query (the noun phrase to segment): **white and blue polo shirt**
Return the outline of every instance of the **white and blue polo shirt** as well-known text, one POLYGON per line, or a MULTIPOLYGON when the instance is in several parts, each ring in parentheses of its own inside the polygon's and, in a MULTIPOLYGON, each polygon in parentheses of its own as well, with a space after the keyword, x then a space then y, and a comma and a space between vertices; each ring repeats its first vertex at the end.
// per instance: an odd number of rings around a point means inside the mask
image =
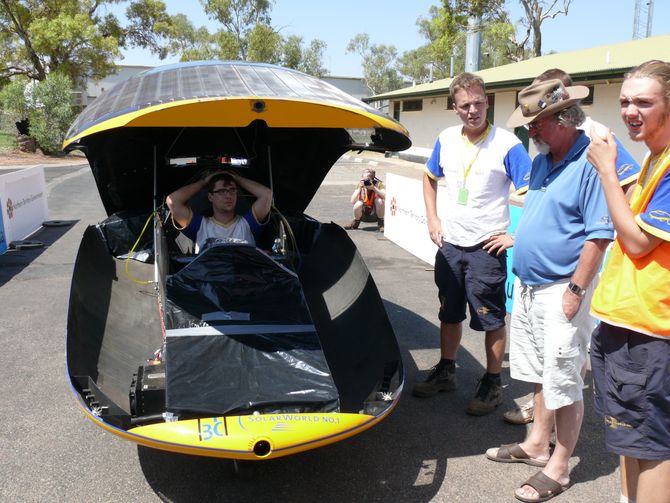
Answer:
POLYGON ((213 217, 205 217, 198 213, 193 213, 191 220, 188 226, 181 231, 189 238, 196 243, 196 254, 208 238, 214 238, 248 243, 255 246, 255 238, 259 235, 264 225, 258 223, 251 208, 246 213, 241 216, 236 215, 234 220, 228 224, 224 224, 218 221, 213 217))
POLYGON ((431 156, 427 162, 425 172, 433 179, 444 179, 445 189, 440 198, 444 205, 444 215, 440 215, 444 232, 444 239, 451 244, 465 247, 477 245, 493 235, 506 232, 510 224, 510 219, 508 202, 511 184, 519 191, 527 186, 531 163, 530 158, 526 150, 517 137, 509 131, 493 126, 481 146, 475 158, 475 150, 466 148, 462 136, 462 126, 455 126, 446 129, 439 135, 431 156), (458 203, 459 192, 464 185, 468 192, 467 204, 458 203), (464 176, 473 157, 474 162, 464 182, 464 176))

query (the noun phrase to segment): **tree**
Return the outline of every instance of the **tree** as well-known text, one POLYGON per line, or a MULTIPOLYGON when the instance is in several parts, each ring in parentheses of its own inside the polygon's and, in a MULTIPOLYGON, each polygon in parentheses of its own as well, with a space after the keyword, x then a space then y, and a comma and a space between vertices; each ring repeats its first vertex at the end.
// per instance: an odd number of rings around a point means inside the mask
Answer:
POLYGON ((526 16, 525 20, 522 20, 522 25, 526 27, 526 35, 524 40, 528 41, 531 32, 533 37, 533 42, 532 55, 537 57, 542 55, 541 48, 542 44, 541 27, 542 23, 548 19, 552 19, 560 15, 568 16, 568 10, 572 0, 562 0, 562 8, 557 7, 559 0, 543 1, 545 0, 519 0, 523 7, 526 16))
POLYGON ((285 39, 271 23, 271 14, 272 0, 201 0, 206 14, 212 19, 221 23, 223 28, 214 35, 219 51, 228 55, 225 59, 236 59, 281 64, 289 68, 297 69, 313 75, 322 76, 326 73, 322 65, 323 53, 326 43, 318 39, 312 40, 307 48, 303 48, 303 38, 295 35, 288 35, 285 39))
POLYGON ((248 36, 248 61, 264 62, 274 64, 279 64, 282 58, 282 37, 273 29, 269 26, 264 24, 258 23, 251 31, 248 36))
POLYGON ((71 99, 73 88, 70 78, 55 72, 49 74, 45 80, 37 82, 32 89, 32 104, 28 112, 30 136, 35 139, 45 153, 56 153, 61 151, 61 146, 68 129, 78 112, 72 105, 71 99))
POLYGON ((270 26, 270 18, 271 0, 201 0, 205 13, 212 19, 216 20, 222 24, 226 30, 236 40, 240 56, 242 60, 247 60, 247 53, 250 42, 249 38, 251 33, 258 24, 270 26))
POLYGON ((28 119, 29 129, 29 136, 37 142, 45 153, 54 153, 60 151, 62 142, 69 127, 78 111, 72 105, 72 81, 66 76, 56 72, 50 74, 42 81, 30 81, 24 76, 17 77, 0 91, 0 102, 3 112, 8 113, 11 119, 18 122, 28 119))
POLYGON ((114 15, 100 12, 107 4, 120 3, 120 0, 62 0, 56 1, 36 0, 0 0, 0 79, 21 75, 40 81, 45 80, 49 73, 57 71, 67 76, 78 86, 87 78, 100 79, 115 70, 114 60, 121 57, 120 49, 128 47, 144 47, 162 57, 166 55, 166 45, 173 17, 166 15, 165 4, 160 0, 132 0, 127 11, 128 25, 123 27, 114 15))
POLYGON ((302 52, 302 60, 298 68, 300 70, 306 73, 320 78, 326 75, 327 72, 322 63, 323 59, 323 53, 327 45, 325 42, 319 39, 313 39, 307 48, 302 52))
MULTIPOLYGON (((525 33, 522 38, 517 37, 514 30, 508 38, 510 44, 508 50, 508 57, 514 61, 520 61, 528 57, 528 45, 532 37, 532 48, 530 52, 530 57, 537 57, 542 55, 542 39, 541 26, 543 22, 561 15, 567 15, 572 0, 518 0, 524 11, 525 16, 519 22, 525 29, 525 33)), ((506 0, 456 0, 456 7, 467 15, 478 16, 489 21, 512 24, 506 6, 506 0)), ((450 0, 443 0, 444 4, 450 0)))
POLYGON ((352 52, 358 53, 361 57, 365 83, 374 95, 400 88, 402 84, 402 80, 395 67, 397 55, 397 49, 393 45, 375 44, 370 45, 369 35, 366 33, 360 33, 350 40, 346 50, 347 53, 352 52))
POLYGON ((326 44, 322 40, 316 39, 312 40, 307 48, 303 48, 303 38, 296 35, 290 35, 283 40, 282 51, 282 58, 281 62, 282 66, 300 71, 318 77, 322 77, 326 74, 326 70, 322 67, 323 54, 326 44))
POLYGON ((27 118, 29 109, 28 102, 25 97, 25 90, 28 80, 22 76, 14 79, 6 85, 0 91, 0 110, 5 113, 9 114, 11 121, 20 121, 27 118))
POLYGON ((434 71, 434 65, 431 56, 431 51, 429 45, 425 45, 413 50, 404 52, 402 56, 397 59, 397 68, 400 73, 416 83, 422 83, 430 81, 434 71))

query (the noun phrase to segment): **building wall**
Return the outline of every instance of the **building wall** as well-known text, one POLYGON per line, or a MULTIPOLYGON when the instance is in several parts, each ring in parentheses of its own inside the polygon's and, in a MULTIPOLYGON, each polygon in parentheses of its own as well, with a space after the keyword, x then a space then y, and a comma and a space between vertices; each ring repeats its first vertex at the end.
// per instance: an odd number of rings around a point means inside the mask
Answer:
POLYGON ((109 75, 102 79, 97 81, 89 81, 86 87, 87 97, 89 102, 96 98, 103 92, 110 89, 120 82, 124 81, 133 76, 143 71, 153 68, 149 66, 136 66, 118 65, 118 72, 114 74, 109 75))
POLYGON ((447 108, 447 96, 439 96, 423 99, 423 109, 420 111, 414 111, 408 112, 402 111, 402 103, 401 107, 399 122, 410 131, 410 136, 413 147, 426 148, 432 149, 440 132, 447 127, 460 124, 460 122, 454 111, 447 108))
POLYGON ((362 78, 330 76, 325 76, 321 80, 327 82, 359 100, 372 95, 372 93, 362 78))
MULTIPOLYGON (((401 103, 400 122, 409 130, 413 149, 432 149, 438 135, 444 128, 461 124, 453 110, 447 110, 447 96, 423 98, 423 110, 414 112, 403 112, 401 103)), ((595 120, 604 124, 613 130, 619 140, 640 164, 646 152, 645 144, 631 141, 619 114, 619 94, 621 86, 620 82, 598 84, 594 85, 594 101, 592 105, 583 106, 584 112, 595 120)), ((512 113, 516 106, 516 97, 518 90, 495 91, 494 124, 504 128, 507 120, 512 113)), ((537 152, 530 141, 529 150, 531 157, 535 156, 537 152)))

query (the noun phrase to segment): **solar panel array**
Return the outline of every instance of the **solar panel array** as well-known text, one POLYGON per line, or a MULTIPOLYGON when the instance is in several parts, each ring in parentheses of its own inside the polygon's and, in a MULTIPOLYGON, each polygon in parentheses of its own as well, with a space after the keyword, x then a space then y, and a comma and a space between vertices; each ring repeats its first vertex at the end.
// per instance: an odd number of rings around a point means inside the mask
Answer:
POLYGON ((349 106, 379 115, 379 112, 328 83, 306 74, 272 65, 241 62, 204 61, 162 66, 136 75, 100 95, 80 114, 67 133, 66 139, 72 138, 94 125, 118 116, 160 104, 185 100, 203 98, 256 96, 263 97, 292 98, 318 101, 349 106))

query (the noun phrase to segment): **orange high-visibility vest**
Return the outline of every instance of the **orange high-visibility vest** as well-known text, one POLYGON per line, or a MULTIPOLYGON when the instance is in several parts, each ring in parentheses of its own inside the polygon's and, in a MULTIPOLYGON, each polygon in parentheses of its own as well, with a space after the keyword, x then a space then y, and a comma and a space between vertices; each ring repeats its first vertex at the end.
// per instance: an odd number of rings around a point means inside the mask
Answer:
MULTIPOLYGON (((612 325, 623 327, 652 336, 663 337, 670 337, 670 242, 664 240, 648 254, 639 258, 629 257, 620 241, 616 239, 593 297, 590 312, 597 318, 612 325)), ((658 167, 644 187, 638 184, 631 199, 631 208, 635 216, 645 211, 662 178, 670 169, 670 154, 658 161, 658 167)), ((644 180, 646 172, 650 167, 650 159, 646 158, 639 180, 644 180)), ((643 229, 653 234, 657 234, 653 227, 642 225, 643 229)))
POLYGON ((368 190, 362 187, 361 192, 361 198, 366 208, 371 211, 374 206, 374 202, 377 196, 376 192, 373 190, 370 191, 370 194, 368 194, 368 190))

